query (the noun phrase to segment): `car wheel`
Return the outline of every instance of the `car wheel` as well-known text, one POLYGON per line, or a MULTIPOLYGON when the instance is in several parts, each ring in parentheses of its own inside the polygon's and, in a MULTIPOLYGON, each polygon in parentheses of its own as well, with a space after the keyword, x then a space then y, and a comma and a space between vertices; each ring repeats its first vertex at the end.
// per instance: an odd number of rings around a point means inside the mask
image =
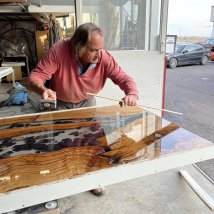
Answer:
POLYGON ((208 57, 206 56, 204 56, 201 58, 200 65, 204 65, 208 63, 208 57))
POLYGON ((169 68, 173 68, 177 67, 178 63, 178 60, 175 58, 171 58, 169 61, 169 68))

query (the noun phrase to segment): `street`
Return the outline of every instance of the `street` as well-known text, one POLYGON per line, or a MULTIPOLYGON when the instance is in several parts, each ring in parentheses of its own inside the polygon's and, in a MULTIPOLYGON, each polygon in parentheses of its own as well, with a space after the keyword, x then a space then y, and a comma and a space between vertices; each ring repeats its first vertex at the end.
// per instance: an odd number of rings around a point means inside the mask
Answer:
POLYGON ((182 127, 188 130, 213 142, 214 142, 214 136, 213 132, 214 128, 214 122, 213 118, 214 114, 214 61, 208 62, 208 64, 203 66, 199 65, 195 65, 178 67, 174 69, 167 69, 166 74, 166 89, 165 104, 165 108, 183 113, 183 116, 178 115, 169 113, 165 113, 164 118, 172 122, 176 122, 182 127))

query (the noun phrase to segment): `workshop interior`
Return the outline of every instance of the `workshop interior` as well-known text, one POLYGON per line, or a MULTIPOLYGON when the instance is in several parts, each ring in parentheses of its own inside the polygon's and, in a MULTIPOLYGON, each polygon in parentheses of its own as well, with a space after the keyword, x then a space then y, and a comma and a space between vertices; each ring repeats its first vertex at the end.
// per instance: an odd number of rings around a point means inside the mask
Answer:
MULTIPOLYGON (((153 13, 146 12, 146 1, 118 1, 114 0, 110 1, 97 1, 84 1, 80 3, 72 1, 64 1, 60 3, 53 1, 2 1, 1 5, 0 20, 1 29, 0 52, 0 59, 1 67, 7 67, 11 65, 14 70, 14 79, 12 74, 2 77, 1 81, 11 82, 12 81, 19 82, 23 87, 27 87, 25 81, 31 70, 36 66, 38 62, 53 45, 61 39, 70 37, 79 23, 93 22, 97 24, 103 29, 105 36, 105 48, 110 51, 121 50, 156 50, 160 49, 159 44, 161 39, 159 35, 160 9, 160 0, 152 4, 150 9, 153 13), (79 6, 81 10, 79 15, 77 10, 79 6)), ((19 100, 11 99, 12 94, 8 92, 8 100, 0 104, 1 106, 7 104, 24 104, 26 100, 23 95, 23 100, 19 100)), ((159 107, 162 101, 153 104, 159 107)), ((15 89, 20 86, 13 84, 15 89)), ((29 94, 27 89, 26 95, 29 94)), ((154 100, 151 102, 158 102, 154 100)))

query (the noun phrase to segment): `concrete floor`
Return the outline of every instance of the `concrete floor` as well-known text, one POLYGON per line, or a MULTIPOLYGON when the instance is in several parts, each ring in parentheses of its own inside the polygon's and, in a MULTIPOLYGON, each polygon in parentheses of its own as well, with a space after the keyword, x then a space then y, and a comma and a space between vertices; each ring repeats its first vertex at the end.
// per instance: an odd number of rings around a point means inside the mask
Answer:
MULTIPOLYGON (((180 168, 151 175, 106 187, 107 191, 106 195, 99 198, 94 196, 90 193, 86 192, 68 197, 64 198, 58 200, 60 212, 62 214, 88 214, 92 213, 107 214, 141 214, 139 213, 148 214, 178 214, 206 214, 213 213, 195 193, 178 173, 181 168, 180 168)), ((191 165, 182 168, 188 171, 201 186, 206 191, 214 198, 214 185, 206 179, 202 174, 191 165)), ((23 107, 5 107, 0 109, 0 117, 5 116, 28 113, 32 111, 30 104, 28 104, 23 107)), ((8 84, 0 84, 0 100, 3 100, 7 98, 6 90, 12 86, 8 84)), ((40 98, 33 94, 29 93, 31 97, 40 98)))
MULTIPOLYGON (((107 187, 107 194, 99 199, 88 192, 83 193, 64 198, 59 200, 59 205, 61 213, 66 214, 86 214, 91 213, 96 214, 141 214, 139 213, 148 214, 172 214, 207 214, 212 213, 193 191, 178 173, 179 169, 176 169, 148 176, 113 185, 107 187)), ((200 184, 204 189, 210 193, 214 186, 209 182, 192 166, 188 166, 181 168, 187 170, 200 184)), ((214 192, 212 192, 212 197, 214 197, 214 192)))

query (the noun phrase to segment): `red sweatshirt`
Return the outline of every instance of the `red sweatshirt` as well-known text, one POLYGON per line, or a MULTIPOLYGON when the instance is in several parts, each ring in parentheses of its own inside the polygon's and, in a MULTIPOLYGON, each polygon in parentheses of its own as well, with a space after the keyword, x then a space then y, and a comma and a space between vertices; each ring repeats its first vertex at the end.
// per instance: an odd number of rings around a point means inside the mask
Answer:
POLYGON ((32 70, 29 76, 29 82, 36 80, 41 83, 45 83, 45 81, 51 79, 51 83, 50 88, 56 92, 57 99, 67 102, 77 103, 90 97, 83 92, 87 92, 96 94, 103 88, 107 78, 109 78, 116 84, 124 91, 126 95, 131 94, 138 95, 137 87, 135 83, 132 78, 127 75, 118 65, 115 61, 113 57, 105 50, 101 50, 101 56, 96 66, 88 70, 84 74, 80 76, 78 72, 78 64, 72 48, 70 40, 62 40, 57 43, 50 49, 48 53, 38 64, 36 68, 32 70))

